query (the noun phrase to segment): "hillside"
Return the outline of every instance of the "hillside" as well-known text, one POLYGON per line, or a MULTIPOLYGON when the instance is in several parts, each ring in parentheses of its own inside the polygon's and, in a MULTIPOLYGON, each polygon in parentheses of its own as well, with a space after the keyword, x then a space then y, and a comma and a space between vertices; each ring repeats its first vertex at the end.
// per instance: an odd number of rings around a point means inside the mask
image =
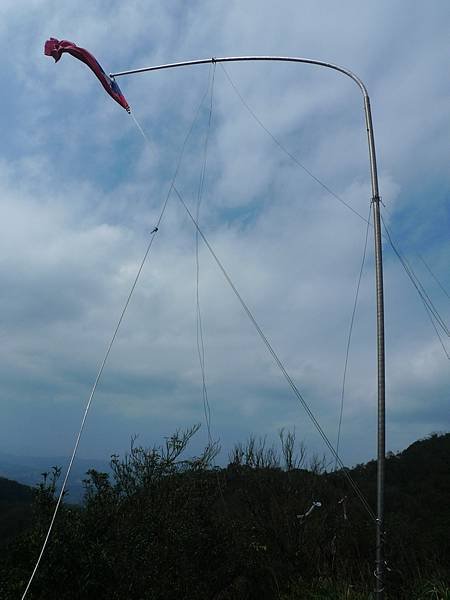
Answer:
POLYGON ((33 490, 29 487, 8 479, 0 477, 0 545, 4 545, 10 541, 21 532, 31 525, 33 490))
MULTIPOLYGON (((236 448, 226 469, 210 467, 215 448, 206 448, 204 455, 190 459, 182 458, 195 429, 170 436, 162 447, 133 447, 127 457, 112 457, 111 475, 92 470, 88 473, 84 507, 63 506, 30 598, 167 599, 189 598, 202 600, 335 598, 366 599, 373 588, 374 524, 340 473, 325 473, 317 461, 313 470, 304 468, 301 453, 285 438, 279 454, 253 438, 236 448)), ((450 579, 449 505, 450 473, 450 434, 438 435, 416 442, 400 454, 390 455, 387 462, 386 535, 390 599, 444 598, 445 582, 450 579)), ((55 481, 51 479, 37 488, 34 507, 36 517, 32 528, 16 540, 0 558, 0 596, 6 600, 17 597, 17 590, 30 572, 54 506, 55 481)), ((374 461, 355 468, 350 472, 373 507, 375 465, 374 461)))
MULTIPOLYGON (((64 468, 68 463, 69 459, 67 457, 55 456, 46 456, 42 457, 30 456, 18 456, 11 454, 0 452, 0 477, 6 478, 30 486, 34 486, 40 481, 42 473, 50 470, 53 465, 59 466, 64 468)), ((76 458, 73 465, 71 476, 68 483, 68 497, 70 502, 77 503, 81 502, 84 494, 84 489, 82 481, 88 469, 94 468, 98 470, 109 471, 109 465, 107 461, 88 459, 76 458)))

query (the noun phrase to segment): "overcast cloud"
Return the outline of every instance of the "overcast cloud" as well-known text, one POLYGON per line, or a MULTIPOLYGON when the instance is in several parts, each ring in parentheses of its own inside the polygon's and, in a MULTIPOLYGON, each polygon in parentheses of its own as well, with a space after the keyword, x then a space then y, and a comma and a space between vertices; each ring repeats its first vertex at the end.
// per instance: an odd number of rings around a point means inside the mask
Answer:
MULTIPOLYGON (((71 40, 94 53, 107 72, 180 60, 229 55, 268 54, 312 57, 344 65, 363 78, 371 94, 385 220, 448 324, 450 319, 450 302, 418 257, 420 253, 448 292, 450 285, 449 133, 448 2, 261 2, 95 2, 83 5, 28 0, 23 2, 2 2, 0 19, 3 72, 2 148, 0 158, 0 281, 1 450, 18 454, 69 455, 89 391, 164 200, 180 149, 213 72, 208 65, 122 78, 118 82, 150 140, 148 147, 131 120, 104 92, 86 67, 66 54, 57 65, 42 53, 48 36, 71 40)), ((346 341, 365 237, 365 224, 296 166, 249 115, 217 64, 201 221, 201 227, 332 441, 336 438, 346 341)), ((132 433, 149 445, 178 428, 204 421, 195 332, 195 231, 173 195, 131 303, 94 402, 79 455, 99 458, 127 448, 132 433)), ((270 131, 305 165, 360 214, 369 214, 370 186, 362 97, 353 82, 335 72, 306 65, 270 63, 225 65, 241 94, 270 131)), ((281 427, 294 428, 312 451, 324 452, 320 441, 205 248, 200 248, 200 289, 213 434, 226 449, 252 432, 274 438, 281 427)), ((432 431, 449 429, 449 362, 412 285, 389 248, 385 246, 388 449, 397 450, 432 431)), ((376 378, 373 240, 369 235, 368 256, 362 281, 349 363, 342 443, 343 460, 353 464, 374 457, 376 440, 376 378)), ((176 185, 191 208, 195 205, 209 112, 206 99, 186 148, 176 185)))

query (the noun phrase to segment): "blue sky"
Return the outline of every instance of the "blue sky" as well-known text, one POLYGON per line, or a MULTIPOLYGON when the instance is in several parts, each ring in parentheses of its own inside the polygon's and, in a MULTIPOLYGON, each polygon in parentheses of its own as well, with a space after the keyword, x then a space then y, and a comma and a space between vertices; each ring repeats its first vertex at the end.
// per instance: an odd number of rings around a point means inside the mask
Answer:
MULTIPOLYGON (((3 105, 1 118, 2 144, 0 160, 1 248, 0 450, 18 454, 69 455, 89 391, 164 200, 180 149, 212 73, 208 65, 121 78, 119 84, 151 142, 146 146, 130 117, 105 94, 86 67, 66 54, 57 65, 43 54, 43 43, 49 36, 70 40, 90 50, 108 72, 187 59, 253 54, 313 57, 348 67, 364 80, 371 96, 385 217, 401 250, 405 253, 447 323, 450 318, 450 302, 417 255, 422 256, 446 290, 450 291, 449 120, 448 41, 448 2, 282 2, 94 2, 78 7, 72 3, 31 1, 2 3, 0 11, 3 105)), ((364 242, 365 225, 287 158, 245 110, 219 65, 216 69, 201 226, 331 440, 335 440, 347 334, 364 242)), ((95 398, 79 455, 99 458, 127 448, 134 433, 143 444, 153 444, 176 429, 204 421, 195 333, 195 233, 180 204, 172 197, 95 398)), ((225 67, 249 105, 284 146, 343 199, 365 216, 370 208, 370 182, 361 95, 352 81, 334 72, 306 65, 234 64, 225 67)), ((226 450, 252 432, 274 438, 281 427, 293 428, 313 453, 325 451, 301 407, 297 404, 205 249, 200 249, 200 294, 206 346, 206 373, 212 417, 212 432, 226 450)), ((416 292, 389 247, 385 247, 387 362, 387 447, 396 451, 432 431, 448 430, 449 364, 416 292)), ((352 464, 374 457, 376 440, 376 376, 373 251, 371 238, 362 282, 349 363, 341 449, 344 460, 352 464)), ((191 208, 195 205, 208 117, 207 98, 189 140, 176 184, 191 208)), ((198 444, 207 439, 204 426, 198 444)))

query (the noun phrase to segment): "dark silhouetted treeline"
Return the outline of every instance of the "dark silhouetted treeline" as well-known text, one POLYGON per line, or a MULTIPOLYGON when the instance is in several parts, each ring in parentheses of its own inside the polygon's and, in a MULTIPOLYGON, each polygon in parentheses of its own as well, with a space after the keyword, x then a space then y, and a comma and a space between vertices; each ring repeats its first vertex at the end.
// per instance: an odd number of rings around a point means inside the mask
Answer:
MULTIPOLYGON (((145 448, 133 443, 126 457, 112 456, 111 475, 92 470, 87 473, 85 499, 82 506, 63 504, 46 552, 28 597, 32 599, 179 600, 349 599, 371 598, 374 585, 374 524, 340 472, 326 472, 324 460, 309 458, 290 432, 280 432, 280 450, 267 446, 264 439, 252 438, 232 450, 227 468, 212 467, 218 448, 213 443, 198 457, 186 458, 187 446, 198 427, 177 432, 160 446, 145 448)), ((386 538, 389 599, 449 599, 450 592, 446 584, 450 579, 450 435, 433 435, 412 445, 402 453, 388 456, 386 471, 386 538)), ((39 552, 55 503, 58 469, 53 469, 34 490, 31 521, 18 524, 15 537, 0 546, 0 599, 5 600, 20 598, 39 552)), ((373 507, 375 498, 376 464, 371 462, 353 468, 351 474, 373 507)))
POLYGON ((22 531, 30 527, 32 522, 32 505, 34 493, 32 488, 0 476, 0 553, 6 544, 11 541, 22 531))

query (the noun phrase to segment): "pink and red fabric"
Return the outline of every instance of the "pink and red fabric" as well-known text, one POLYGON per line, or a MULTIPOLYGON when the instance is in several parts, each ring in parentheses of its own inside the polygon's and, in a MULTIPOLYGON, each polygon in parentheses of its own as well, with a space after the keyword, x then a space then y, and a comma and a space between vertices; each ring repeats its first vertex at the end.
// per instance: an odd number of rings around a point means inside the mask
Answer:
POLYGON ((130 108, 125 98, 115 80, 107 75, 93 55, 83 48, 79 47, 72 42, 65 40, 60 41, 55 38, 51 38, 45 42, 44 50, 44 54, 53 57, 56 63, 59 61, 63 53, 66 52, 83 62, 92 70, 108 94, 117 102, 130 114, 130 108))

